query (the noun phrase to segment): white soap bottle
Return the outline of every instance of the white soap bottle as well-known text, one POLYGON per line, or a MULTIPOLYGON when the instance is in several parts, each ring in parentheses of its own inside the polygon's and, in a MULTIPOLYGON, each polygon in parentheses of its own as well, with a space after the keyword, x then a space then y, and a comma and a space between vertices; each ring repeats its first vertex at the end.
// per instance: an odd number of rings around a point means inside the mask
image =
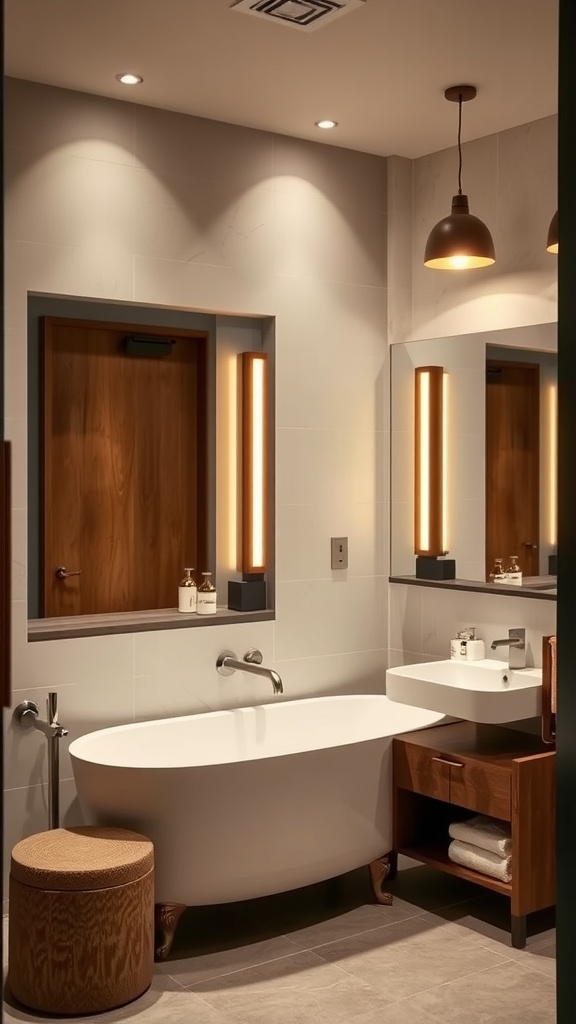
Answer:
POLYGON ((180 581, 178 589, 178 611, 182 613, 196 613, 197 609, 197 588, 194 580, 192 576, 193 568, 185 568, 185 577, 180 581))
POLYGON ((212 574, 211 572, 202 572, 203 581, 198 588, 197 595, 197 610, 198 614, 215 614, 217 610, 217 594, 216 589, 212 583, 210 578, 212 574))

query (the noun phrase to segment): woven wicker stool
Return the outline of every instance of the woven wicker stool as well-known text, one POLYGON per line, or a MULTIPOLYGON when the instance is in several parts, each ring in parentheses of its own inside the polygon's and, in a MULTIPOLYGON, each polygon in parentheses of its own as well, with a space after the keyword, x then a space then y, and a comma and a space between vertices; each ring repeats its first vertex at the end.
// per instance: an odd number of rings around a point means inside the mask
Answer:
POLYGON ((21 841, 13 848, 11 862, 9 920, 9 987, 15 998, 25 1006, 48 1013, 78 1015, 113 1009, 140 996, 151 984, 153 965, 153 845, 146 837, 123 829, 100 827, 79 827, 42 832, 21 841))

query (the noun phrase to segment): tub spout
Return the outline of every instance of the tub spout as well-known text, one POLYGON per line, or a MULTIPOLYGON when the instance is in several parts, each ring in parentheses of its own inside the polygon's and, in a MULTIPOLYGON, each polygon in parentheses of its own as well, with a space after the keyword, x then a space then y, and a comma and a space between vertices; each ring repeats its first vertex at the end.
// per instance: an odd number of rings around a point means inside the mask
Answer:
POLYGON ((279 694, 283 693, 283 684, 280 676, 275 670, 270 670, 270 676, 272 683, 273 687, 273 691, 275 694, 279 694))
POLYGON ((250 649, 244 656, 241 662, 232 651, 224 651, 217 657, 216 668, 219 673, 227 676, 238 670, 265 677, 271 680, 274 694, 283 694, 283 685, 280 675, 274 670, 262 666, 262 653, 255 649, 250 649))

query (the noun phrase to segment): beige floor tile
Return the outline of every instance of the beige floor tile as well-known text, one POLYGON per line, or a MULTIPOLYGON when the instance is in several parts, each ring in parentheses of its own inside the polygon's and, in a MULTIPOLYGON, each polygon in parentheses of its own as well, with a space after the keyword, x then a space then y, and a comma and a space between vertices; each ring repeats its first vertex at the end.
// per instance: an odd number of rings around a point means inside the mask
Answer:
POLYGON ((298 919, 288 916, 281 923, 286 935, 302 949, 308 949, 343 938, 390 925, 419 915, 423 912, 418 908, 395 897, 392 907, 375 904, 358 906, 329 915, 327 911, 313 916, 302 926, 298 919))
POLYGON ((246 1024, 307 1024, 311 1021, 335 1024, 348 1024, 357 1017, 370 1012, 380 1012, 391 1002, 387 998, 359 980, 324 962, 313 953, 306 951, 286 958, 194 986, 192 990, 217 1009, 246 1024))
POLYGON ((406 1020, 410 1022, 410 1012, 414 1009, 428 1014, 434 1023, 453 1024, 502 1024, 556 1024, 554 981, 513 961, 509 961, 499 966, 423 992, 406 1001, 407 1013, 406 1020))
POLYGON ((185 987, 255 966, 287 956, 293 955, 300 947, 283 935, 255 942, 247 941, 226 945, 204 952, 199 944, 178 959, 172 959, 158 966, 159 971, 172 977, 185 987))
POLYGON ((357 978, 392 1000, 399 1000, 432 987, 502 964, 505 960, 502 955, 480 945, 474 935, 470 938, 467 930, 429 914, 318 947, 314 950, 319 956, 357 978))
POLYGON ((375 1011, 370 1011, 355 1018, 348 1024, 438 1024, 427 1014, 408 1004, 411 1002, 402 1000, 382 1009, 375 1011))
POLYGON ((556 947, 555 938, 550 938, 546 941, 532 943, 528 942, 525 950, 511 950, 510 953, 511 958, 524 967, 541 973, 552 979, 556 979, 556 947))

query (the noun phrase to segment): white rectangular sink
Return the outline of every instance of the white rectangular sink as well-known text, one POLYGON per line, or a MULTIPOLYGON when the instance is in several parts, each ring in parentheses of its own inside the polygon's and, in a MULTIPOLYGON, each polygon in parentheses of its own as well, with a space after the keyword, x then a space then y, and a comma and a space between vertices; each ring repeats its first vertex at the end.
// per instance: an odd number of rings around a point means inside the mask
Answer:
POLYGON ((541 711, 542 670, 535 668, 509 670, 507 662, 490 659, 462 663, 454 660, 446 660, 404 666, 386 670, 386 695, 393 701, 442 713, 449 716, 480 723, 506 723, 539 716, 541 711))

